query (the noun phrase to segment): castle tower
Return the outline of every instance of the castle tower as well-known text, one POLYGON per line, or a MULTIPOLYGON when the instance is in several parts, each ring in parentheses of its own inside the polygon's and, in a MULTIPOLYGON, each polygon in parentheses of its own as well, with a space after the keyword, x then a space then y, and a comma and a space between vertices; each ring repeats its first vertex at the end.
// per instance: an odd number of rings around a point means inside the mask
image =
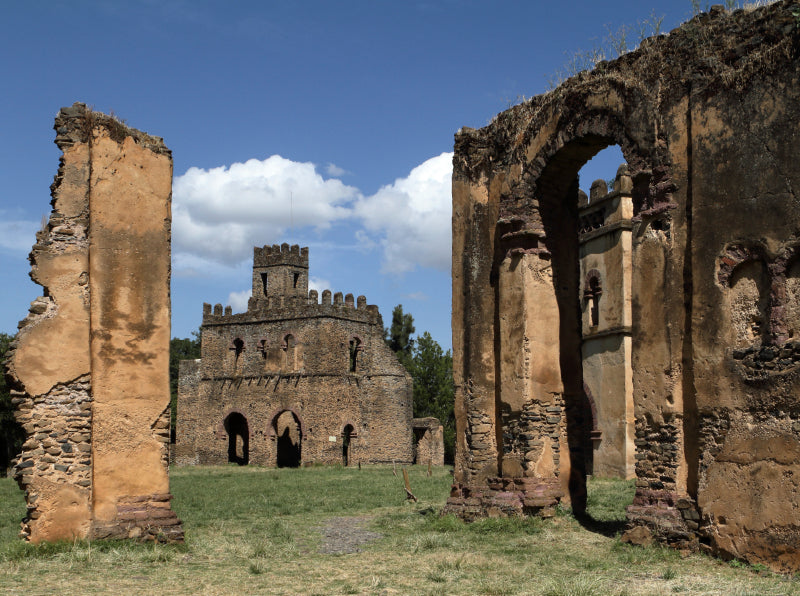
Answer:
POLYGON ((252 292, 253 299, 261 300, 265 298, 279 300, 280 298, 295 297, 307 298, 308 292, 308 270, 309 264, 308 247, 300 248, 298 244, 290 246, 286 243, 279 245, 265 246, 262 248, 254 247, 254 258, 252 292))

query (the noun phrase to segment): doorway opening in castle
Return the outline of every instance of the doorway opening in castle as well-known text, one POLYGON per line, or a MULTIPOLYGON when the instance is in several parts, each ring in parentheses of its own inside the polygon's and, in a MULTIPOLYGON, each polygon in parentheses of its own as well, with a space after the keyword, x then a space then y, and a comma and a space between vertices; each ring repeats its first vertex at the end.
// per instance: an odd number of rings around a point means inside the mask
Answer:
POLYGON ((289 410, 285 410, 273 419, 273 425, 277 440, 277 449, 276 462, 278 467, 299 467, 301 463, 302 435, 301 425, 299 420, 295 414, 289 410))
POLYGON ((342 435, 342 458, 344 467, 349 465, 351 439, 354 429, 352 425, 348 424, 344 428, 342 435))
POLYGON ((249 430, 247 420, 243 415, 237 412, 233 412, 226 417, 224 421, 224 428, 228 438, 228 462, 243 465, 249 464, 249 430))

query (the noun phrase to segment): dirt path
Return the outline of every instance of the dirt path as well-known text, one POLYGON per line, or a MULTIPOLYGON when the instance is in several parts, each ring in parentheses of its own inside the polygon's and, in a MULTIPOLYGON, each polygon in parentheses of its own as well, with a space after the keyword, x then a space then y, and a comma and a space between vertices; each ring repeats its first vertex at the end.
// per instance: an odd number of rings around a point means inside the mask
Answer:
POLYGON ((330 518, 320 530, 325 538, 318 552, 325 554, 341 554, 361 552, 360 546, 382 537, 381 534, 364 529, 373 516, 359 516, 355 517, 338 517, 330 518))

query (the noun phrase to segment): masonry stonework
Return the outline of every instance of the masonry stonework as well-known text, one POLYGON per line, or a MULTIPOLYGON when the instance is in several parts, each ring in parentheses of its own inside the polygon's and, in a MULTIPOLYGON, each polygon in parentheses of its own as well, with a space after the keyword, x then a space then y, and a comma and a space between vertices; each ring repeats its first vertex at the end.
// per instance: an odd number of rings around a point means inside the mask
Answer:
POLYGON ((233 315, 230 307, 203 305, 201 360, 180 363, 175 461, 177 465, 234 463, 273 466, 296 466, 315 463, 334 464, 412 462, 412 380, 384 341, 383 321, 377 307, 366 303, 365 297, 326 292, 308 291, 309 249, 286 244, 254 248, 253 291, 246 312, 233 315))
POLYGON ((444 440, 443 427, 438 419, 433 417, 426 417, 424 418, 415 418, 411 421, 414 434, 414 463, 423 465, 444 466, 444 440))
POLYGON ((701 549, 786 571, 800 570, 800 256, 800 142, 797 124, 800 120, 800 31, 797 1, 782 0, 766 7, 728 12, 716 6, 667 34, 645 40, 638 49, 569 79, 554 90, 508 110, 482 130, 463 129, 456 135, 453 180, 453 336, 457 426, 455 480, 447 508, 464 516, 549 512, 556 502, 570 503, 579 514, 585 508, 585 479, 593 441, 593 411, 614 411, 617 427, 602 429, 601 444, 614 431, 613 454, 595 453, 620 475, 636 474, 636 495, 627 520, 673 546, 701 549), (582 206, 577 175, 586 160, 608 145, 619 145, 627 163, 614 182, 614 196, 596 204, 626 202, 593 219, 592 201, 582 206), (608 403, 611 387, 620 389, 615 403, 608 403))
POLYGON ((52 190, 52 211, 30 254, 31 278, 44 287, 44 295, 32 302, 28 316, 21 323, 6 367, 18 420, 28 435, 13 470, 26 495, 28 513, 22 524, 22 535, 33 542, 81 538, 138 538, 183 540, 182 525, 170 508, 168 471, 169 411, 168 361, 170 322, 170 206, 172 171, 171 153, 161 141, 77 103, 60 111, 55 121, 56 143, 63 153, 52 190))

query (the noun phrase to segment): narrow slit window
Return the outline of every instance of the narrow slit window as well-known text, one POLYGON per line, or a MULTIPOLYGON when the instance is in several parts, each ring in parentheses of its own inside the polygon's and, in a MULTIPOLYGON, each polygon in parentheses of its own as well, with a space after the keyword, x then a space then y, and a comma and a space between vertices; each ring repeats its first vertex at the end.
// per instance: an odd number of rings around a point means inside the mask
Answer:
POLYGON ((264 296, 267 296, 268 288, 268 274, 266 273, 261 273, 261 276, 263 292, 264 296))

